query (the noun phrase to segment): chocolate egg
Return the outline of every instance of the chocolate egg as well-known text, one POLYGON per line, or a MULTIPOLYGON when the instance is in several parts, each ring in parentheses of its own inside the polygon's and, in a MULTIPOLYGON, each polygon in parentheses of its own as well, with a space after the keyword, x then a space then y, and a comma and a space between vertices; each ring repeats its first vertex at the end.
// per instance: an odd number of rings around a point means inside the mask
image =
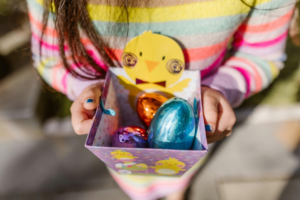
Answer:
POLYGON ((195 135, 196 131, 195 130, 195 118, 192 106, 185 100, 177 97, 170 99, 163 104, 157 111, 149 127, 148 132, 148 143, 150 148, 171 149, 187 150, 191 148, 195 135))
POLYGON ((155 93, 144 93, 144 94, 140 96, 137 102, 137 112, 141 120, 142 120, 146 127, 150 127, 149 126, 154 116, 158 109, 164 102, 168 100, 167 98, 159 94, 155 93))
POLYGON ((134 148, 136 147, 141 148, 145 148, 148 146, 147 141, 147 133, 145 129, 135 126, 129 126, 125 127, 122 127, 120 128, 114 133, 111 144, 112 147, 125 147, 134 148))

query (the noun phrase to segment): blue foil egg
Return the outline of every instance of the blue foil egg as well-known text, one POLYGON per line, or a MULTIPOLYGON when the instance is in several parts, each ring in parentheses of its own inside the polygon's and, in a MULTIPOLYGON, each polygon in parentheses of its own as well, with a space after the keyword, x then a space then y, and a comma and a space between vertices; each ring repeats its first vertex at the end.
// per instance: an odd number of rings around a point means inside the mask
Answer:
POLYGON ((192 106, 185 100, 177 97, 170 99, 163 104, 157 111, 153 119, 152 120, 148 130, 148 143, 150 148, 170 149, 187 150, 191 148, 195 135, 195 129, 196 127, 195 118, 192 106))

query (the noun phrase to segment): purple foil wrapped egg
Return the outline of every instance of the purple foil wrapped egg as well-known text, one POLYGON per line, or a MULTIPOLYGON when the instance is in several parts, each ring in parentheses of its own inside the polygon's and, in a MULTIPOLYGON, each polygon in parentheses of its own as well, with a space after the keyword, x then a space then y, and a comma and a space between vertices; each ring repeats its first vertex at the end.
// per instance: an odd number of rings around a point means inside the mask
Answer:
POLYGON ((135 126, 129 126, 125 127, 122 127, 120 128, 114 133, 111 144, 112 147, 119 147, 138 148, 147 148, 148 146, 148 141, 147 143, 148 137, 148 135, 145 129, 135 126))

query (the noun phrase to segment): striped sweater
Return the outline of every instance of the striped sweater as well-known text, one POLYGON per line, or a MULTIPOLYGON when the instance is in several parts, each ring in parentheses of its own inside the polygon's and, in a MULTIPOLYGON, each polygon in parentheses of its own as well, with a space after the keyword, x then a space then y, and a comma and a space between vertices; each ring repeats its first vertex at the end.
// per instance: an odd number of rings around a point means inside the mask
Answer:
MULTIPOLYGON (((237 106, 242 103, 244 99, 258 92, 267 87, 283 67, 285 56, 284 51, 290 19, 293 14, 295 0, 243 0, 257 9, 252 9, 245 5, 239 0, 142 0, 136 1, 134 6, 129 7, 129 28, 128 37, 123 25, 126 19, 121 13, 120 5, 111 0, 111 5, 107 5, 108 0, 90 0, 87 8, 96 30, 109 42, 109 51, 114 54, 115 62, 120 61, 123 49, 130 39, 141 34, 146 30, 151 30, 176 39, 182 46, 186 62, 186 69, 201 70, 202 85, 208 86, 221 92, 233 107, 237 106), (229 45, 231 49, 229 58, 224 60, 229 45), (121 26, 114 26, 117 22, 121 26)), ((32 31, 32 49, 34 65, 43 78, 55 89, 65 94, 73 101, 87 86, 99 82, 77 79, 66 71, 59 56, 57 34, 54 28, 54 13, 50 16, 43 40, 41 40, 42 20, 43 9, 41 0, 27 0, 32 31), (38 53, 40 41, 42 45, 42 54, 38 53)), ((119 175, 110 170, 113 177, 124 191, 133 199, 155 199, 180 190, 187 186, 191 177, 201 165, 202 160, 181 178, 119 175)), ((106 69, 93 45, 83 32, 81 32, 81 40, 88 52, 99 65, 106 69)), ((65 49, 67 57, 70 53, 66 43, 65 49)), ((76 68, 71 59, 67 60, 72 67, 76 68)))
MULTIPOLYGON (((202 84, 208 86, 221 92, 233 107, 238 106, 245 98, 266 88, 277 75, 282 68, 285 57, 284 51, 290 19, 293 13, 295 0, 247 0, 245 1, 257 9, 252 9, 238 0, 158 0, 136 1, 135 5, 129 8, 129 27, 128 38, 126 38, 127 32, 122 24, 126 23, 126 16, 122 15, 120 5, 112 1, 111 5, 107 5, 107 0, 90 0, 87 8, 91 19, 98 33, 102 35, 106 41, 109 41, 109 51, 114 54, 115 62, 120 61, 123 49, 127 42, 133 37, 140 35, 146 30, 151 30, 171 37, 179 41, 182 46, 186 62, 186 69, 201 70, 202 84), (230 43, 232 47, 232 53, 228 60, 223 60, 230 43), (117 22, 120 26, 112 29, 117 22)), ((77 79, 65 70, 59 57, 57 33, 54 29, 54 14, 51 15, 43 40, 41 41, 42 17, 42 0, 27 0, 32 31, 32 49, 34 65, 45 81, 55 89, 65 94, 73 101, 81 93, 83 89, 98 81, 89 81, 77 79), (42 54, 38 53, 40 40, 42 43, 42 54)), ((81 39, 85 47, 97 63, 107 70, 90 40, 89 40, 81 30, 81 39)), ((70 57, 69 62, 72 67, 76 68, 70 57)), ((70 55, 67 44, 65 54, 70 55)))

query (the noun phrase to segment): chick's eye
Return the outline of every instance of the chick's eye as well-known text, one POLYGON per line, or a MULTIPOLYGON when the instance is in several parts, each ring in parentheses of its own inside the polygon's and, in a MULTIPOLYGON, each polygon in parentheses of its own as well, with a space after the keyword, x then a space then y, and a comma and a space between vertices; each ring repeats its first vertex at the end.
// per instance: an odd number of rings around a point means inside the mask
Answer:
POLYGON ((132 68, 137 64, 138 60, 137 56, 135 54, 131 53, 123 53, 122 58, 122 60, 123 66, 132 68))
POLYGON ((142 52, 140 52, 140 56, 142 56, 142 52))
POLYGON ((165 60, 165 56, 163 56, 162 60, 165 60))
POLYGON ((172 74, 178 74, 182 71, 184 66, 183 67, 183 63, 179 60, 174 59, 172 60, 171 60, 167 62, 167 66, 166 66, 168 71, 172 74))

